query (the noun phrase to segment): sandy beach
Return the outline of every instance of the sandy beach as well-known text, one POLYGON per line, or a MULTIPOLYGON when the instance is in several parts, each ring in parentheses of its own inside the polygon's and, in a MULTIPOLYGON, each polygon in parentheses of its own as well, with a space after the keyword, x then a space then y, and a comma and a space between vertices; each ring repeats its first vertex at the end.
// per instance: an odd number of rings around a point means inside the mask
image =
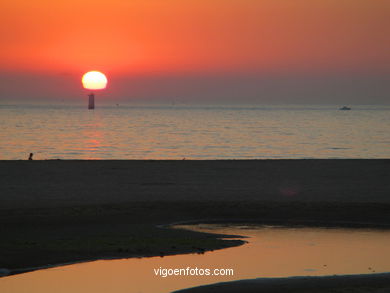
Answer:
MULTIPOLYGON (((13 274, 35 267, 102 258, 164 255, 205 251, 243 244, 241 240, 219 240, 216 235, 181 230, 161 228, 161 225, 186 222, 253 222, 267 224, 314 226, 332 226, 390 228, 390 160, 256 160, 252 161, 18 161, 0 161, 0 223, 2 237, 0 255, 0 268, 8 268, 13 274)), ((264 284, 255 280, 255 286, 245 284, 246 292, 264 284)))
POLYGON ((286 292, 293 293, 307 293, 311 292, 322 293, 360 293, 364 292, 377 293, 385 293, 390 291, 390 274, 377 274, 375 275, 338 276, 322 277, 299 277, 285 278, 263 279, 246 280, 233 282, 221 283, 213 285, 198 287, 184 290, 176 291, 176 293, 210 293, 208 292, 219 293, 221 292, 226 293, 236 292, 255 293, 261 292, 278 293, 282 293, 286 292))
POLYGON ((283 203, 294 202, 317 203, 390 203, 390 160, 238 160, 224 161, 219 161, 31 161, 0 161, 0 178, 1 188, 0 205, 1 209, 24 208, 43 208, 68 207, 82 205, 117 204, 139 202, 173 201, 186 202, 234 202, 265 201, 283 203))

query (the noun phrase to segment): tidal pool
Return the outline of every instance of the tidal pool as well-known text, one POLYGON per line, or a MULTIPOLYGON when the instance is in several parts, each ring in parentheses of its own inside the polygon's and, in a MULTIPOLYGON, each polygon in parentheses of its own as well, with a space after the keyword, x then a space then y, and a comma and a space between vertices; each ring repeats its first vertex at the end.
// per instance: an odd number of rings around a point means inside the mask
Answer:
POLYGON ((201 254, 193 254, 159 257, 93 261, 51 268, 0 278, 0 292, 5 293, 59 293, 64 292, 81 293, 160 293, 213 283, 244 279, 269 277, 312 276, 343 274, 364 274, 390 272, 390 231, 361 229, 289 228, 256 226, 252 225, 216 225, 188 225, 175 227, 200 231, 245 236, 248 243, 241 246, 208 252, 201 254), (209 269, 212 274, 215 269, 233 270, 234 275, 220 276, 195 276, 181 275, 161 277, 167 269, 182 269, 182 273, 186 271, 191 272, 209 269))

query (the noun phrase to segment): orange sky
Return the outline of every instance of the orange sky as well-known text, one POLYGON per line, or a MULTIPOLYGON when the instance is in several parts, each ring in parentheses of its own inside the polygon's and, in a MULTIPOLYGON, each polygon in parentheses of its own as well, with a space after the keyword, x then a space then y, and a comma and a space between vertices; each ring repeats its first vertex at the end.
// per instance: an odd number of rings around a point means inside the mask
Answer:
POLYGON ((281 71, 386 70, 390 68, 390 1, 386 0, 112 0, 1 0, 0 9, 0 71, 80 72, 95 69, 111 73, 115 72, 135 74, 149 72, 225 72, 246 71, 277 72, 281 71))

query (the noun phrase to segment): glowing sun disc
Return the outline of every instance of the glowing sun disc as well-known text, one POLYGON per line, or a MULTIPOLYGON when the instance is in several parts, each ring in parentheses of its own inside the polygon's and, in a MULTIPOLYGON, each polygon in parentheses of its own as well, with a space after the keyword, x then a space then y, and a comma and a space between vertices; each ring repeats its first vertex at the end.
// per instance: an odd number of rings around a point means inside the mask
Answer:
POLYGON ((92 90, 96 90, 105 89, 107 85, 107 80, 106 76, 102 73, 98 71, 91 71, 86 73, 85 73, 82 78, 82 83, 84 88, 92 90))

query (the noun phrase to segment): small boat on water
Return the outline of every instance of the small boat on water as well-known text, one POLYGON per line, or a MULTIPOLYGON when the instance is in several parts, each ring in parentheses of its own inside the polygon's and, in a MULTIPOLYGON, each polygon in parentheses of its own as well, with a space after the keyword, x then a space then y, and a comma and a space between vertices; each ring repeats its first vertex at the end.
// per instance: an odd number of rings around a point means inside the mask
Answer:
POLYGON ((351 108, 346 106, 344 106, 340 108, 338 109, 344 111, 351 110, 351 108))

